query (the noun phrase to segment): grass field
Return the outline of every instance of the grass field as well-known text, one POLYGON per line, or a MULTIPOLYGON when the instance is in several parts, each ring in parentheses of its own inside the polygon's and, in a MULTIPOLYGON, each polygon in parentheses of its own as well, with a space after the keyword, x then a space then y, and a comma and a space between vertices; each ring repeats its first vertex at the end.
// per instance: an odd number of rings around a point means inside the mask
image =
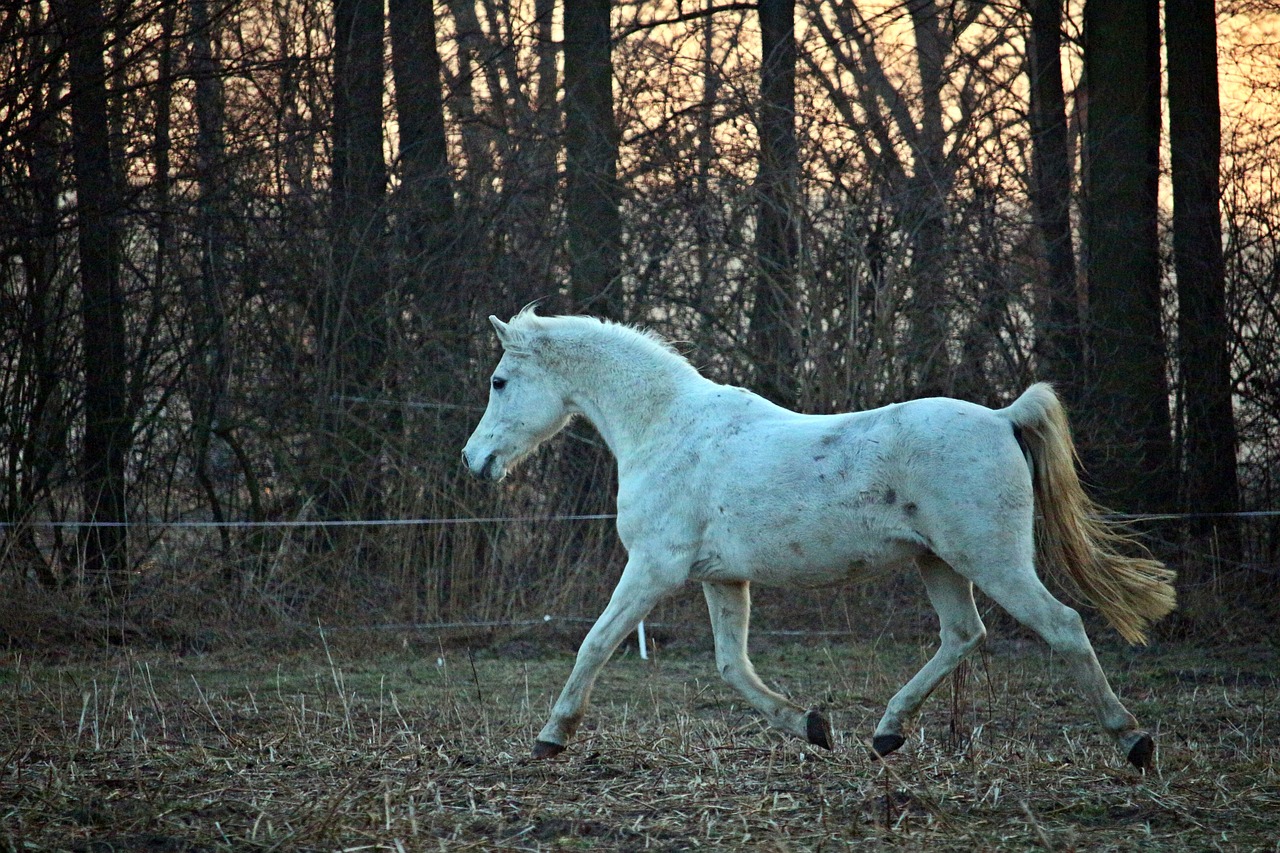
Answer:
POLYGON ((73 664, 11 656, 0 662, 0 844, 9 850, 90 851, 544 849, 566 850, 740 848, 767 850, 870 848, 946 850, 1280 850, 1280 681, 1275 650, 1267 647, 1214 651, 1167 645, 1138 651, 1103 650, 1103 663, 1128 706, 1158 735, 1158 772, 1139 775, 1095 728, 1054 657, 1035 642, 993 641, 962 678, 938 689, 903 751, 882 765, 869 762, 863 745, 889 696, 933 650, 927 641, 833 644, 768 642, 753 656, 765 681, 805 702, 826 708, 838 732, 838 749, 828 754, 770 730, 715 676, 710 652, 691 644, 662 649, 647 663, 624 651, 607 667, 581 735, 558 761, 529 763, 526 753, 572 660, 567 646, 508 641, 470 650, 406 638, 399 648, 347 640, 288 652, 177 657, 126 653, 73 664))

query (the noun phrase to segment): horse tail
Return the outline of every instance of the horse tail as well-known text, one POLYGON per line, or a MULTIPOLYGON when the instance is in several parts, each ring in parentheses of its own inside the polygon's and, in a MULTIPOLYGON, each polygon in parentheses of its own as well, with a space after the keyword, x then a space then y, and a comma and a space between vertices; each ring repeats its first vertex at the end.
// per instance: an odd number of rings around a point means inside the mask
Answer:
POLYGON ((1149 554, 1132 535, 1104 518, 1104 511, 1084 492, 1076 468, 1078 460, 1065 411, 1050 384, 1037 382, 1000 413, 1011 422, 1032 471, 1036 511, 1034 532, 1037 564, 1043 568, 1053 566, 1064 571, 1081 596, 1096 606, 1113 626, 1131 644, 1145 644, 1149 626, 1176 608, 1176 593, 1171 583, 1177 574, 1149 554), (1127 557, 1122 551, 1137 552, 1143 556, 1127 557))

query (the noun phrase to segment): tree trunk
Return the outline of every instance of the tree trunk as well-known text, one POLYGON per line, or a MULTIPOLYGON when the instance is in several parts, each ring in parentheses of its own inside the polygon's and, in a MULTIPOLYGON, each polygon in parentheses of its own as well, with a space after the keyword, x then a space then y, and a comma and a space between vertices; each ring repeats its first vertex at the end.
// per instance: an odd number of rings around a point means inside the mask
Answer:
MULTIPOLYGON (((1221 131, 1218 84, 1215 0, 1165 0, 1174 226, 1173 242, 1178 292, 1178 351, 1183 409, 1185 414, 1183 510, 1200 513, 1232 513, 1240 510, 1236 460, 1237 441, 1232 408, 1232 380, 1228 340, 1219 194, 1221 131)), ((1239 530, 1234 518, 1200 518, 1192 521, 1192 531, 1200 540, 1217 539, 1217 553, 1234 561, 1240 558, 1239 530)))
POLYGON ((795 69, 797 57, 794 30, 794 0, 762 0, 758 3, 762 53, 759 116, 759 162, 756 185, 758 199, 756 221, 757 284, 750 320, 750 340, 758 392, 781 405, 794 405, 798 396, 797 334, 798 328, 798 296, 795 283, 795 265, 799 244, 795 205, 798 199, 799 170, 795 122, 795 69))
POLYGON ((1061 65, 1062 0, 1028 0, 1031 21, 1028 42, 1028 72, 1030 84, 1030 125, 1032 137, 1032 199, 1036 225, 1044 247, 1046 275, 1043 297, 1037 301, 1037 333, 1035 347, 1040 378, 1053 381, 1072 409, 1079 403, 1084 364, 1083 344, 1081 336, 1077 274, 1070 215, 1072 170, 1061 65))
POLYGON ((482 93, 485 87, 478 84, 477 77, 490 58, 485 51, 485 37, 478 20, 475 0, 446 0, 453 20, 456 75, 449 75, 449 64, 442 65, 449 93, 447 100, 459 134, 462 159, 458 191, 465 207, 482 210, 493 201, 495 169, 491 138, 496 130, 477 108, 478 91, 482 93))
POLYGON ((934 0, 923 0, 907 4, 916 44, 917 64, 921 87, 920 124, 913 140, 912 175, 907 185, 909 197, 904 206, 910 219, 903 224, 911 235, 911 296, 907 308, 912 328, 907 354, 916 377, 914 392, 918 394, 937 395, 954 393, 954 373, 947 347, 950 325, 949 309, 952 299, 947 286, 947 223, 948 203, 954 170, 946 164, 942 92, 945 80, 944 61, 950 45, 938 7, 934 0))
POLYGON ((512 129, 515 137, 507 149, 503 174, 504 246, 498 261, 497 274, 505 284, 513 309, 555 293, 557 285, 553 268, 558 252, 556 232, 549 230, 549 224, 556 221, 559 200, 561 130, 560 105, 558 100, 560 43, 553 37, 556 0, 534 0, 534 71, 524 86, 517 83, 520 73, 514 69, 507 70, 508 86, 514 103, 513 118, 521 122, 512 129))
MULTIPOLYGON (((126 520, 125 469, 131 437, 127 399, 124 300, 120 282, 120 255, 116 199, 120 198, 113 180, 105 62, 105 23, 97 0, 64 0, 59 6, 63 35, 69 50, 69 79, 83 329, 81 342, 85 385, 85 426, 82 475, 85 518, 92 524, 118 525, 126 520)), ((123 526, 89 526, 84 535, 86 581, 111 594, 124 580, 127 567, 127 535, 123 526)))
MULTIPOLYGON (((434 300, 445 296, 442 291, 452 279, 447 258, 452 238, 448 225, 454 214, 453 186, 447 154, 440 59, 437 47, 434 3, 417 0, 390 0, 390 32, 392 47, 392 67, 396 91, 396 107, 399 124, 403 206, 407 220, 408 256, 411 269, 424 275, 421 295, 434 300)), ((451 311, 451 301, 441 307, 451 311)))
POLYGON ((61 174, 59 153, 63 140, 56 103, 62 82, 48 70, 59 61, 58 40, 38 6, 32 10, 34 36, 28 41, 30 67, 43 75, 45 80, 31 87, 29 153, 24 159, 31 205, 19 215, 27 219, 29 233, 18 245, 27 289, 20 310, 13 313, 12 319, 22 318, 18 324, 17 365, 9 382, 6 414, 12 424, 25 424, 21 429, 10 429, 3 449, 6 454, 3 521, 14 525, 14 563, 22 571, 31 565, 40 584, 53 590, 67 579, 58 571, 61 530, 52 531, 54 559, 47 557, 37 543, 36 529, 19 523, 51 508, 55 472, 67 457, 67 440, 71 416, 68 388, 76 367, 68 364, 64 353, 75 345, 65 334, 64 311, 69 302, 67 285, 59 274, 61 213, 58 205, 67 185, 61 174))
POLYGON ((333 94, 332 278, 322 301, 320 335, 324 360, 319 405, 326 414, 319 487, 320 507, 326 515, 357 515, 378 506, 376 474, 381 448, 378 410, 363 401, 376 397, 387 346, 386 294, 389 275, 385 257, 385 166, 382 146, 383 6, 380 0, 336 0, 334 7, 335 24, 333 94))
POLYGON ((715 20, 711 10, 715 0, 704 0, 706 16, 703 20, 701 37, 702 99, 698 112, 699 119, 694 228, 697 276, 693 299, 697 317, 695 347, 712 347, 716 291, 719 283, 713 261, 718 253, 714 249, 717 200, 712 188, 712 171, 716 164, 716 119, 715 110, 720 88, 720 71, 715 62, 715 20))
POLYGON ((610 1, 606 0, 564 0, 564 83, 567 239, 570 265, 570 295, 574 308, 621 320, 625 312, 620 278, 621 254, 620 190, 617 178, 618 139, 613 110, 610 1))
MULTIPOLYGON (((229 183, 225 165, 225 106, 220 71, 213 49, 214 40, 208 0, 190 0, 190 59, 196 121, 195 162, 197 186, 196 219, 200 269, 198 282, 188 297, 193 320, 193 382, 192 405, 193 452, 196 478, 205 492, 214 520, 223 520, 223 500, 210 470, 210 455, 215 435, 231 428, 227 394, 231 364, 225 312, 229 213, 229 183)), ((229 538, 223 529, 223 547, 229 547, 229 538)))
POLYGON ((1161 273, 1158 249, 1157 217, 1160 75, 1158 5, 1147 0, 1088 0, 1085 9, 1085 72, 1089 89, 1085 158, 1087 201, 1086 222, 1089 323, 1092 368, 1089 395, 1092 430, 1085 443, 1088 465, 1102 490, 1104 500, 1127 511, 1161 511, 1170 507, 1174 496, 1171 433, 1164 336, 1161 321, 1161 273))

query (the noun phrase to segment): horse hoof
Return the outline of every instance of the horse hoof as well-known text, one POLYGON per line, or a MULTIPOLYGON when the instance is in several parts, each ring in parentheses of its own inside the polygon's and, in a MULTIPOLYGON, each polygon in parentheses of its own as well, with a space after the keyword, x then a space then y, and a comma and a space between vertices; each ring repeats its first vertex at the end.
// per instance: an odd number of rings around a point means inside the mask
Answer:
POLYGON ((873 760, 878 760, 898 750, 905 742, 905 738, 897 734, 883 734, 874 736, 872 743, 873 760))
POLYGON ((1144 771, 1153 768, 1154 741, 1149 734, 1143 733, 1130 748, 1127 755, 1128 761, 1137 768, 1144 771))
POLYGON ((565 750, 565 746, 548 741, 536 740, 532 750, 532 758, 536 760, 548 759, 557 756, 565 750))
POLYGON ((809 742, 828 750, 833 750, 833 737, 830 724, 822 714, 814 710, 810 710, 807 715, 806 722, 806 735, 809 742))

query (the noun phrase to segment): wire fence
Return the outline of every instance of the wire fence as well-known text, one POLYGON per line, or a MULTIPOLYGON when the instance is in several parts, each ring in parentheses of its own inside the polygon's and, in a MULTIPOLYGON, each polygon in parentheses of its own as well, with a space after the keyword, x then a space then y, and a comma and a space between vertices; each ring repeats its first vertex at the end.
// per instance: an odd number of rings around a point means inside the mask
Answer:
POLYGON ((548 523, 605 520, 616 519, 616 514, 583 514, 579 515, 473 517, 393 519, 312 519, 290 520, 171 520, 155 519, 135 521, 57 520, 34 520, 19 522, 0 522, 0 530, 25 526, 48 528, 128 528, 137 527, 206 528, 210 529, 231 528, 280 528, 390 526, 434 526, 491 523, 548 523))
MULTIPOLYGON (((208 528, 277 528, 391 526, 432 526, 501 523, 553 523, 608 520, 617 519, 617 513, 539 516, 494 516, 396 519, 305 519, 283 520, 179 520, 151 519, 134 521, 50 520, 35 519, 18 522, 0 522, 0 531, 25 526, 45 528, 127 528, 135 527, 208 528)), ((1107 514, 1104 519, 1125 523, 1133 523, 1234 518, 1245 519, 1280 518, 1280 510, 1257 510, 1253 511, 1138 514, 1107 514)))
MULTIPOLYGON (((150 519, 117 521, 29 519, 18 522, 0 522, 0 537, 22 527, 53 529, 123 528, 158 529, 232 529, 389 527, 526 524, 542 525, 579 523, 616 520, 617 513, 586 514, 430 517, 422 518, 230 520, 150 519)), ((551 629, 593 624, 595 618, 547 613, 541 617, 464 621, 432 621, 380 624, 351 624, 323 627, 324 631, 429 633, 491 631, 546 628, 551 629)), ((1126 524, 1178 522, 1209 519, 1259 520, 1280 518, 1280 510, 1251 510, 1231 513, 1193 512, 1189 513, 1107 514, 1106 519, 1126 524)), ((752 633, 784 637, 842 636, 857 633, 852 630, 757 630, 752 633)), ((688 625, 646 621, 639 625, 637 643, 641 657, 648 658, 649 644, 646 630, 678 630, 688 625)), ((1271 573, 1275 569, 1233 563, 1232 568, 1271 573)))

